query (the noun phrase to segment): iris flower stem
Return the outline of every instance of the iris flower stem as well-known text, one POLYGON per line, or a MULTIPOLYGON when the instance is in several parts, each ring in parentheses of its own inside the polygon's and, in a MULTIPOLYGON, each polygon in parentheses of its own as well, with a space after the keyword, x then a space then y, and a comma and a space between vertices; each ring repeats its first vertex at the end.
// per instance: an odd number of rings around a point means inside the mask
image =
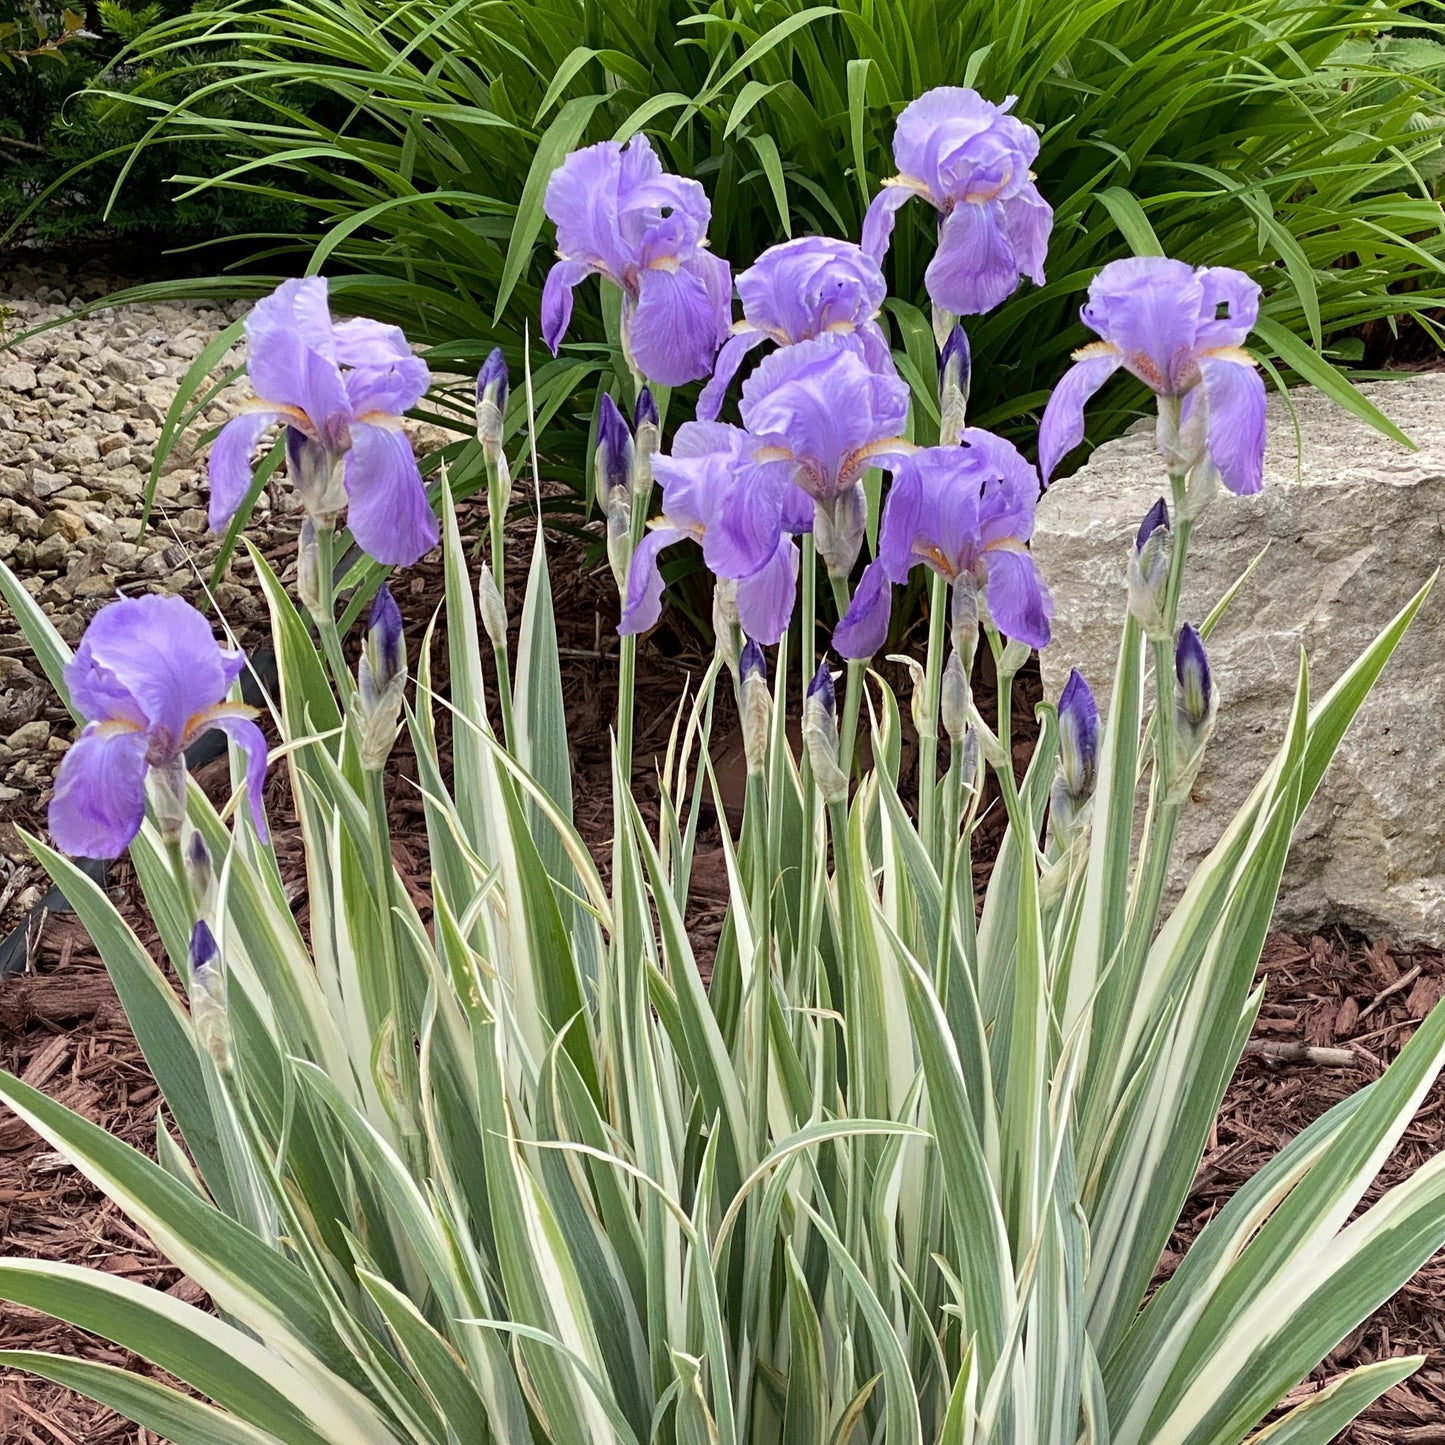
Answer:
MULTIPOLYGON (((864 661, 850 659, 847 664, 844 703, 839 742, 839 765, 845 776, 851 777, 860 712, 862 691, 866 666, 864 661)), ((847 612, 849 600, 846 578, 830 575, 830 582, 838 617, 842 618, 847 612)))
POLYGON ((316 525, 317 558, 317 578, 320 589, 320 597, 313 619, 317 627, 325 657, 343 707, 349 703, 353 687, 352 677, 346 664, 335 616, 335 533, 333 525, 316 525))
MULTIPOLYGON (((501 480, 497 462, 489 459, 486 464, 488 483, 488 517, 492 573, 499 591, 505 598, 505 498, 501 496, 501 480)), ((513 695, 509 656, 505 645, 499 649, 494 647, 504 740, 509 750, 515 751, 517 740, 513 711, 513 695)))
MULTIPOLYGON (((934 983, 941 1001, 946 1002, 949 946, 952 934, 960 856, 966 845, 960 806, 961 782, 959 760, 954 759, 945 778, 944 819, 948 830, 944 847, 943 898, 934 972, 934 983)), ((975 927, 970 910, 964 925, 966 937, 972 936, 975 927)), ((969 960, 971 965, 973 956, 970 951, 969 960)), ((968 872, 971 877, 971 859, 968 872)))
POLYGON ((937 861, 939 843, 937 812, 937 787, 938 725, 947 633, 947 582, 940 574, 930 573, 930 597, 929 630, 925 666, 924 714, 920 729, 918 816, 920 837, 928 854, 937 861))
POLYGON ((771 998, 770 961, 771 930, 768 916, 769 882, 767 873, 766 842, 768 823, 767 793, 763 773, 749 772, 746 789, 746 807, 749 818, 753 858, 749 888, 754 940, 753 975, 751 981, 751 996, 754 1053, 751 1062, 752 1133, 756 1159, 762 1160, 768 1152, 769 1023, 771 998))
MULTIPOLYGON (((814 944, 815 917, 813 889, 817 820, 815 791, 810 753, 804 745, 800 750, 800 773, 803 820, 800 863, 799 924, 796 967, 801 967, 810 957, 814 944)), ((811 531, 803 534, 801 547, 802 605, 800 649, 800 704, 806 706, 807 693, 816 665, 816 599, 817 577, 816 544, 811 531)))

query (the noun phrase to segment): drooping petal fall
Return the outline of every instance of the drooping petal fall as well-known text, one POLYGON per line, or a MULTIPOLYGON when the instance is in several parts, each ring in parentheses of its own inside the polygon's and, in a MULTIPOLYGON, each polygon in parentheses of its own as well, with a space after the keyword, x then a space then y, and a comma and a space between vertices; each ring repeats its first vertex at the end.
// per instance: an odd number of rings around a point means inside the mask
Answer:
POLYGON ((347 522, 359 547, 377 561, 390 566, 411 566, 436 545, 439 539, 439 525, 430 505, 410 441, 404 432, 390 427, 359 424, 353 428, 352 445, 345 462, 345 484, 348 500, 347 522))
POLYGON ((62 758, 48 815, 49 830, 57 848, 75 857, 109 859, 119 856, 138 833, 144 820, 147 739, 144 733, 115 724, 91 724, 62 758))

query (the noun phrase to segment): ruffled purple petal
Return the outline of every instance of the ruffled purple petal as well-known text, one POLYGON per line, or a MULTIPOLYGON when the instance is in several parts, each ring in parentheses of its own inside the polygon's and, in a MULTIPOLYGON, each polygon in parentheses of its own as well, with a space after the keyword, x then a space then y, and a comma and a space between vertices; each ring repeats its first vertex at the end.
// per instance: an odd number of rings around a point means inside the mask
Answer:
POLYGON ((334 325, 332 329, 336 359, 344 367, 386 367, 412 358, 412 350, 401 328, 368 318, 358 317, 334 325))
MULTIPOLYGON (((620 279, 630 258, 619 253, 619 189, 622 167, 622 148, 616 142, 603 142, 570 153, 549 179, 543 203, 545 213, 557 228, 557 250, 567 263, 581 264, 583 274, 593 265, 604 267, 620 279)), ((645 157, 640 151, 633 159, 633 170, 649 156, 657 174, 662 169, 648 149, 645 157)), ((579 275, 566 284, 575 285, 579 275)))
POLYGON ((924 275, 928 294, 937 307, 962 315, 982 314, 1005 300, 1017 288, 1020 267, 1011 241, 1002 202, 961 203, 946 217, 940 229, 939 246, 924 275))
POLYGON ((545 281, 541 304, 541 321, 544 341, 555 357, 569 324, 573 302, 572 289, 588 275, 590 269, 585 263, 566 260, 560 260, 552 266, 545 281))
POLYGON ((1038 573, 1033 557, 1027 551, 998 548, 985 552, 987 572, 986 600, 995 625, 1007 637, 1038 649, 1048 646, 1053 605, 1051 597, 1038 573))
POLYGON ((73 704, 90 721, 117 719, 147 727, 154 751, 168 757, 178 754, 190 720, 222 700, 241 663, 237 655, 220 649, 205 618, 184 599, 158 595, 119 599, 102 608, 89 625, 65 674, 73 704))
POLYGON ((683 539, 687 534, 675 528, 659 527, 648 532, 637 547, 630 562, 623 611, 617 630, 622 636, 645 632, 655 625, 660 615, 664 583, 659 566, 659 554, 665 548, 683 539))
POLYGON ((896 219, 896 212, 916 194, 905 186, 885 186, 873 199, 864 218, 861 243, 863 251, 876 262, 880 262, 888 250, 896 219))
POLYGON ((257 835, 263 843, 270 839, 264 814, 263 795, 267 763, 267 746, 264 735, 251 716, 251 709, 235 705, 223 704, 209 715, 201 731, 212 729, 222 732, 246 754, 246 792, 257 835))
POLYGON ((706 376, 712 370, 719 330, 716 299, 702 275, 681 267, 674 269, 651 268, 641 274, 637 307, 631 318, 628 337, 633 362, 644 377, 655 384, 679 386, 706 376))
POLYGON ((248 347, 247 367, 252 386, 265 404, 298 408, 309 420, 318 440, 337 449, 343 445, 351 411, 339 364, 326 299, 326 282, 316 277, 287 282, 253 309, 245 325, 248 347))
POLYGON ((427 365, 421 358, 409 355, 381 365, 368 365, 348 372, 345 377, 345 385, 353 412, 360 423, 373 416, 397 417, 416 406, 430 386, 431 378, 427 365))
POLYGON ((344 481, 349 503, 347 521, 356 543, 369 555, 386 566, 411 566, 439 541, 439 525, 426 496, 425 488, 408 437, 399 430, 359 423, 353 430, 352 447, 346 455, 344 481))
POLYGON ((1030 184, 1017 195, 1000 201, 1013 250, 1018 271, 1040 286, 1045 282, 1044 265, 1053 223, 1053 209, 1042 199, 1034 185, 1030 184))
POLYGON ((1081 317, 1088 326, 1119 349, 1129 370, 1158 393, 1178 396, 1186 389, 1195 350, 1202 290, 1194 269, 1183 262, 1161 257, 1131 257, 1109 263, 1093 278, 1081 317))
POLYGON ((1082 356, 1064 375, 1050 397, 1040 424, 1038 444, 1041 474, 1046 487, 1063 456, 1083 440, 1085 432, 1083 410, 1086 402, 1123 363, 1123 357, 1116 352, 1101 350, 1095 354, 1082 356))
POLYGON ((1205 267, 1196 274, 1201 290, 1198 328, 1195 343, 1200 350, 1229 346, 1240 347, 1257 319, 1261 287, 1241 271, 1224 267, 1205 267))
POLYGON ((876 563, 891 582, 901 584, 906 580, 914 562, 913 543, 920 529, 923 506, 923 490, 919 468, 922 458, 913 458, 903 464, 896 473, 884 505, 878 533, 878 559, 876 563))
POLYGON ((224 425, 213 443, 208 466, 210 495, 207 525, 214 531, 222 531, 234 516, 253 480, 252 454, 267 431, 285 420, 281 414, 271 411, 253 411, 239 414, 224 425))
POLYGON ((891 614, 892 586, 880 561, 874 561, 865 568, 846 613, 833 632, 833 647, 841 656, 853 660, 864 660, 872 657, 886 642, 891 614))
POLYGON ((147 740, 145 733, 104 724, 91 724, 61 760, 48 815, 49 830, 58 849, 70 855, 87 858, 110 859, 119 856, 138 833, 144 820, 147 740))
POLYGON ((779 642, 789 626, 795 603, 800 562, 798 546, 789 536, 779 541, 772 557, 766 565, 737 583, 736 604, 743 633, 762 645, 771 646, 779 642))
POLYGON ((1261 491, 1266 432, 1266 395, 1263 380, 1253 366, 1224 357, 1202 357, 1199 365, 1207 407, 1207 445, 1210 457, 1226 487, 1237 495, 1249 495, 1261 491))
POLYGON ((715 421, 721 409, 727 389, 747 354, 769 338, 761 331, 745 331, 729 337, 718 352, 712 376, 699 396, 696 413, 699 421, 715 421))

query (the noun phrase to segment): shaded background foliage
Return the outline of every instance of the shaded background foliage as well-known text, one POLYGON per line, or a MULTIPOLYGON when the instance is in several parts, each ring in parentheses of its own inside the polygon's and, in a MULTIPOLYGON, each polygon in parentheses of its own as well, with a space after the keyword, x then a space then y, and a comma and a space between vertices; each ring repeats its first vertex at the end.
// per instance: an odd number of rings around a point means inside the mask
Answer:
MULTIPOLYGON (((868 196, 892 168, 889 147, 896 112, 925 88, 970 83, 993 99, 1016 93, 1018 114, 1044 131, 1038 185, 1058 212, 1048 279, 974 324, 976 420, 1025 438, 1070 349, 1085 339, 1075 313, 1087 277, 1109 258, 1157 245, 1187 260, 1240 266, 1267 287, 1260 348, 1316 382, 1329 379, 1311 352, 1359 361, 1361 332, 1437 306, 1445 238, 1432 188, 1440 160, 1439 7, 1341 0, 836 0, 713 0, 410 0, 234 0, 157 23, 121 58, 147 77, 111 100, 145 130, 136 165, 169 153, 179 204, 298 205, 305 220, 292 230, 258 223, 249 237, 261 272, 225 284, 232 294, 257 294, 303 264, 335 274, 343 304, 400 322, 442 362, 470 370, 499 341, 514 364, 550 258, 540 201, 547 174, 572 145, 647 130, 675 170, 702 178, 714 200, 713 246, 740 267, 781 237, 817 230, 856 237, 868 196), (212 75, 189 79, 195 48, 217 56, 212 75)), ((575 344, 539 376, 544 401, 611 367, 595 287, 582 290, 575 344)), ((896 295, 919 302, 934 218, 917 205, 905 211, 889 263, 896 295)), ((921 397, 931 392, 932 352, 922 311, 895 302, 892 321, 921 397)), ((1136 400, 1123 389, 1091 434, 1098 441, 1126 423, 1136 400)))

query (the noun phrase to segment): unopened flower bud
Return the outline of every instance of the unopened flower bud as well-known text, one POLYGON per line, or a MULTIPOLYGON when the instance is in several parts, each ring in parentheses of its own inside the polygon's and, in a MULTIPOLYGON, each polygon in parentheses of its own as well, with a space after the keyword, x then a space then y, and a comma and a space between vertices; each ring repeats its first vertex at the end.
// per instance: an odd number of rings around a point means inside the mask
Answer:
POLYGON ((496 346, 489 355, 479 373, 476 386, 476 426, 477 436, 484 456, 489 463, 494 463, 501 454, 506 409, 509 395, 509 378, 507 365, 501 348, 496 346))
POLYGON ((940 716, 945 732, 955 745, 963 738, 968 728, 972 697, 968 675, 958 653, 954 651, 950 655, 942 676, 940 698, 940 716))
POLYGON ((1138 532, 1128 565, 1128 609, 1148 637, 1158 640, 1167 635, 1164 607, 1173 546, 1173 540, 1166 503, 1161 497, 1146 516, 1138 532))
POLYGON ((357 713, 360 729, 358 752, 363 769, 376 772, 384 765, 397 736, 406 675, 406 654, 401 613, 388 587, 382 583, 373 598, 358 673, 357 713))
POLYGON ((308 515, 316 520, 318 526, 335 526, 347 506, 347 496, 344 484, 344 451, 334 452, 294 427, 288 427, 286 433, 288 472, 293 488, 301 500, 308 515))
POLYGON ((189 997, 192 1023, 197 1040, 210 1056, 219 1070, 226 1071, 231 1063, 229 1022, 227 1017, 225 981, 218 948, 209 926, 202 920, 194 925, 190 945, 189 971, 190 975, 189 997))
POLYGON ((625 495, 630 493, 634 454, 633 438, 626 421, 611 394, 603 394, 597 428, 597 441, 594 456, 594 483, 599 509, 610 518, 614 497, 619 491, 625 495))
POLYGON ((976 651, 979 632, 979 618, 977 586, 971 575, 963 574, 955 582, 952 589, 950 622, 952 647, 966 673, 971 670, 976 651))
POLYGON ((1059 732, 1059 765, 1051 793, 1051 826, 1056 837, 1066 840, 1079 833, 1086 821, 1095 789, 1100 725, 1096 700, 1081 673, 1075 668, 1071 672, 1061 695, 1058 710, 1059 732))
POLYGON ((1176 645, 1175 668, 1176 676, 1175 717, 1175 770, 1170 800, 1179 803, 1190 788, 1202 762, 1205 746, 1213 729, 1218 709, 1218 697, 1201 637, 1193 626, 1186 623, 1180 629, 1176 645))
POLYGON ((839 764, 839 746, 835 690, 832 676, 825 658, 808 687, 804 703, 802 725, 803 738, 817 787, 825 802, 830 804, 845 802, 848 794, 848 781, 839 764))
POLYGON ((606 505, 606 548, 610 566, 619 592, 625 595, 627 574, 631 558, 631 503, 629 491, 614 489, 606 505))
POLYGON ((298 542, 297 587, 299 599, 310 615, 318 617, 322 608, 321 562, 316 527, 309 515, 303 519, 298 542))
POLYGON ((906 655, 893 654, 887 659, 900 664, 908 670, 911 686, 910 711, 915 730, 921 736, 936 736, 936 722, 929 716, 928 701, 927 676, 924 667, 915 659, 906 655))
POLYGON ((945 445, 954 445, 965 426, 971 381, 971 352, 966 332, 960 324, 955 324, 943 346, 940 361, 940 440, 945 445))
POLYGON ((998 669, 1002 677, 1013 677, 1027 663, 1032 653, 1032 649, 1028 644, 1010 638, 1005 640, 1005 645, 999 658, 998 669))
POLYGON ((818 552, 827 566, 830 576, 845 577, 850 573, 861 549, 866 527, 866 496, 861 483, 842 491, 828 503, 820 503, 815 507, 814 534, 818 552))
POLYGON ((212 858, 203 836, 198 830, 193 830, 184 853, 184 867, 195 910, 200 916, 209 913, 213 907, 215 896, 215 878, 212 858))
POLYGON ((660 448, 660 419, 656 401, 649 387, 644 385, 639 392, 634 412, 634 428, 635 440, 631 482, 634 493, 645 495, 650 491, 653 482, 652 457, 660 448))
POLYGON ((508 622, 504 600, 489 564, 483 562, 478 577, 477 590, 479 611, 485 630, 494 649, 499 654, 504 654, 508 648, 508 622))
POLYGON ((758 644, 749 637, 742 648, 739 660, 741 722, 745 757, 749 774, 762 774, 766 759, 771 709, 771 697, 764 654, 758 644))
POLYGON ((932 308, 931 319, 935 342, 941 353, 945 347, 952 331, 958 323, 958 315, 935 304, 932 308))

